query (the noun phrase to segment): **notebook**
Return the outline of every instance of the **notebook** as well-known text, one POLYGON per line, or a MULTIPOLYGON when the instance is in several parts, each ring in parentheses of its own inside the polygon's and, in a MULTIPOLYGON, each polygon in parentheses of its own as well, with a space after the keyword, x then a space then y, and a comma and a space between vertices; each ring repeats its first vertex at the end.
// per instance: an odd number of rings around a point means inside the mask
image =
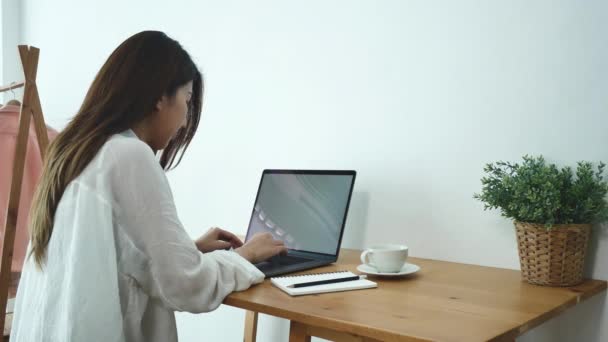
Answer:
POLYGON ((353 277, 358 275, 348 271, 339 271, 341 272, 307 274, 303 275, 295 276, 275 277, 271 278, 271 283, 278 288, 292 296, 344 291, 363 289, 373 288, 377 287, 377 283, 371 281, 366 279, 361 279, 335 283, 310 286, 293 288, 288 286, 295 284, 335 279, 340 278, 353 277))

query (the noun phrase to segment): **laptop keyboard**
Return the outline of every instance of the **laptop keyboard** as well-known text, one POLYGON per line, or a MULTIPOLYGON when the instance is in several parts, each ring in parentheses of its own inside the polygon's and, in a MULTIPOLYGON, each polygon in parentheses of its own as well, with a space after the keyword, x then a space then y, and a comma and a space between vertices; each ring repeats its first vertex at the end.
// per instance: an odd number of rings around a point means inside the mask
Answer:
POLYGON ((301 263, 311 261, 312 259, 298 257, 285 255, 286 256, 280 256, 272 258, 270 260, 273 264, 277 265, 292 265, 301 263))
POLYGON ((255 264, 255 266, 267 276, 267 277, 301 269, 300 264, 309 264, 318 260, 312 259, 293 256, 284 255, 282 256, 275 256, 265 261, 255 264))

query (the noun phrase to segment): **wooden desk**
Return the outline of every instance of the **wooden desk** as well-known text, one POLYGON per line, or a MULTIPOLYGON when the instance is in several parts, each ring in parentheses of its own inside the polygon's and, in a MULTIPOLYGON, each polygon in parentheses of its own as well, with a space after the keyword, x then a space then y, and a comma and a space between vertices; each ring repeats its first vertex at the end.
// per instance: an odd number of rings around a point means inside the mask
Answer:
MULTIPOLYGON (((535 286, 522 281, 519 271, 415 258, 408 259, 422 268, 414 275, 402 279, 370 278, 378 283, 378 288, 354 291, 292 297, 271 285, 268 280, 245 291, 231 294, 225 299, 224 304, 248 310, 247 315, 245 341, 255 341, 257 314, 262 313, 291 320, 290 341, 310 341, 310 335, 336 341, 509 341, 590 297, 607 289, 607 281, 589 280, 578 286, 569 288, 559 288, 535 286)), ((336 264, 300 273, 332 272, 338 270, 349 270, 357 273, 360 251, 343 249, 336 264)))

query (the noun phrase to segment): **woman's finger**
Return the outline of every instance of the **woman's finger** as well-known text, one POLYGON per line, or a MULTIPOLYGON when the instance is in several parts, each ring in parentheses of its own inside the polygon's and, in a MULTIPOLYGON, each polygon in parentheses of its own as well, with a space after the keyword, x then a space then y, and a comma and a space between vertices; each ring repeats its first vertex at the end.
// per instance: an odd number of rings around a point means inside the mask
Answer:
POLYGON ((220 229, 219 239, 230 242, 233 247, 235 248, 239 247, 243 245, 243 242, 234 234, 228 231, 222 230, 220 229))
POLYGON ((227 249, 231 247, 231 245, 230 243, 225 241, 217 240, 218 241, 214 241, 211 245, 211 250, 214 250, 227 249))

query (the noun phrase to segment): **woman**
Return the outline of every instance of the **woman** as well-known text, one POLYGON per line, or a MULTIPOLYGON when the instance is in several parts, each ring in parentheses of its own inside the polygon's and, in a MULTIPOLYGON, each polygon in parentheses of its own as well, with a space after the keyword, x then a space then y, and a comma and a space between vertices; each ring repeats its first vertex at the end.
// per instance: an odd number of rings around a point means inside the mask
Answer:
POLYGON ((177 337, 174 311, 203 312, 214 310, 230 292, 242 290, 263 280, 264 275, 251 264, 286 251, 284 245, 269 235, 257 235, 244 245, 232 234, 216 227, 194 242, 190 239, 178 219, 171 192, 164 171, 179 163, 198 126, 202 103, 203 79, 186 51, 179 44, 161 32, 146 31, 135 35, 125 41, 112 53, 95 78, 78 113, 51 144, 31 211, 31 240, 29 253, 18 290, 11 341, 176 341, 177 337))

